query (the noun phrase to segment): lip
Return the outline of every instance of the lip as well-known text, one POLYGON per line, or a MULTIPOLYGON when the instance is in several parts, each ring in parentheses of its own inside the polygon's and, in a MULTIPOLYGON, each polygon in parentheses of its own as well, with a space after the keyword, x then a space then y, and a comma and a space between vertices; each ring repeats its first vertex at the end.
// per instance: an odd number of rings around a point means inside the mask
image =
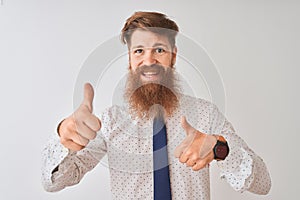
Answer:
POLYGON ((143 72, 141 73, 141 77, 143 81, 156 81, 160 78, 159 71, 146 71, 148 72, 143 72))
POLYGON ((147 72, 143 72, 142 75, 145 76, 152 76, 157 75, 160 73, 157 71, 149 71, 147 72))

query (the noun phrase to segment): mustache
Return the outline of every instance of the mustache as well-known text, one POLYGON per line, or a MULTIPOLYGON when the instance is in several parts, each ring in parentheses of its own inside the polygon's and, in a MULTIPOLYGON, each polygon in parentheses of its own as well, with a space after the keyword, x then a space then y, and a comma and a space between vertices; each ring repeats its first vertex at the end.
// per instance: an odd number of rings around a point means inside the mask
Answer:
POLYGON ((165 72, 165 68, 162 66, 157 64, 154 64, 150 65, 143 65, 137 68, 136 73, 138 74, 142 74, 146 72, 157 72, 162 73, 160 72, 165 72))

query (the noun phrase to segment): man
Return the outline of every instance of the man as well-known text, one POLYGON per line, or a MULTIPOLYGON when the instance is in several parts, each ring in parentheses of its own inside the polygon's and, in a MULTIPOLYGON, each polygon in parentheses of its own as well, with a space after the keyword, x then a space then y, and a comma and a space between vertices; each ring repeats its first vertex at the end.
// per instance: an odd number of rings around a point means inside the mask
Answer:
POLYGON ((43 184, 46 191, 57 191, 71 185, 77 184, 85 174, 96 166, 104 155, 108 154, 113 199, 196 199, 206 200, 210 199, 209 164, 215 159, 221 171, 221 176, 237 191, 248 191, 259 194, 267 194, 271 186, 270 176, 262 159, 256 155, 236 133, 231 125, 212 103, 206 101, 181 94, 177 81, 174 65, 176 61, 177 51, 175 40, 178 29, 176 23, 160 13, 152 12, 135 12, 126 22, 122 30, 122 40, 128 45, 129 65, 129 72, 124 96, 127 102, 122 106, 113 106, 105 110, 98 118, 93 112, 93 100, 94 94, 93 87, 89 84, 84 85, 84 100, 78 109, 58 125, 58 134, 45 146, 44 153, 43 184))

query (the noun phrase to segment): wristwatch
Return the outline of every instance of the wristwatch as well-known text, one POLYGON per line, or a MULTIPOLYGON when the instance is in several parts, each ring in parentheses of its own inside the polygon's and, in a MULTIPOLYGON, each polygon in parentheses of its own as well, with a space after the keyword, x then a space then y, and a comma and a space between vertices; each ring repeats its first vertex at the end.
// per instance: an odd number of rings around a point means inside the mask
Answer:
POLYGON ((227 142, 223 136, 217 135, 213 135, 216 137, 217 141, 217 142, 214 147, 213 149, 214 155, 214 159, 219 161, 220 160, 226 160, 224 159, 228 156, 229 152, 229 147, 227 143, 227 142))

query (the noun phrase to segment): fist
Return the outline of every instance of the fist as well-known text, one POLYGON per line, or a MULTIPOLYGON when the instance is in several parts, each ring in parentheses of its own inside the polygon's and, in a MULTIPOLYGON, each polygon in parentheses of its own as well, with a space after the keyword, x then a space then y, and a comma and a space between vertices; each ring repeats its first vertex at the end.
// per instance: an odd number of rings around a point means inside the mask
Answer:
POLYGON ((186 165, 196 171, 202 169, 212 161, 213 161, 214 157, 213 148, 216 144, 217 140, 214 136, 203 133, 199 131, 190 125, 187 121, 185 117, 182 117, 181 122, 181 124, 186 133, 186 138, 182 141, 180 145, 176 147, 174 154, 179 160, 182 163, 186 163, 186 165))
POLYGON ((94 91, 92 85, 87 82, 84 86, 84 97, 83 101, 77 110, 70 116, 63 121, 60 126, 58 131, 60 136, 60 142, 67 148, 74 151, 78 151, 84 148, 88 143, 88 142, 96 137, 96 132, 100 130, 101 126, 100 120, 92 113, 93 109, 93 105, 94 91))

